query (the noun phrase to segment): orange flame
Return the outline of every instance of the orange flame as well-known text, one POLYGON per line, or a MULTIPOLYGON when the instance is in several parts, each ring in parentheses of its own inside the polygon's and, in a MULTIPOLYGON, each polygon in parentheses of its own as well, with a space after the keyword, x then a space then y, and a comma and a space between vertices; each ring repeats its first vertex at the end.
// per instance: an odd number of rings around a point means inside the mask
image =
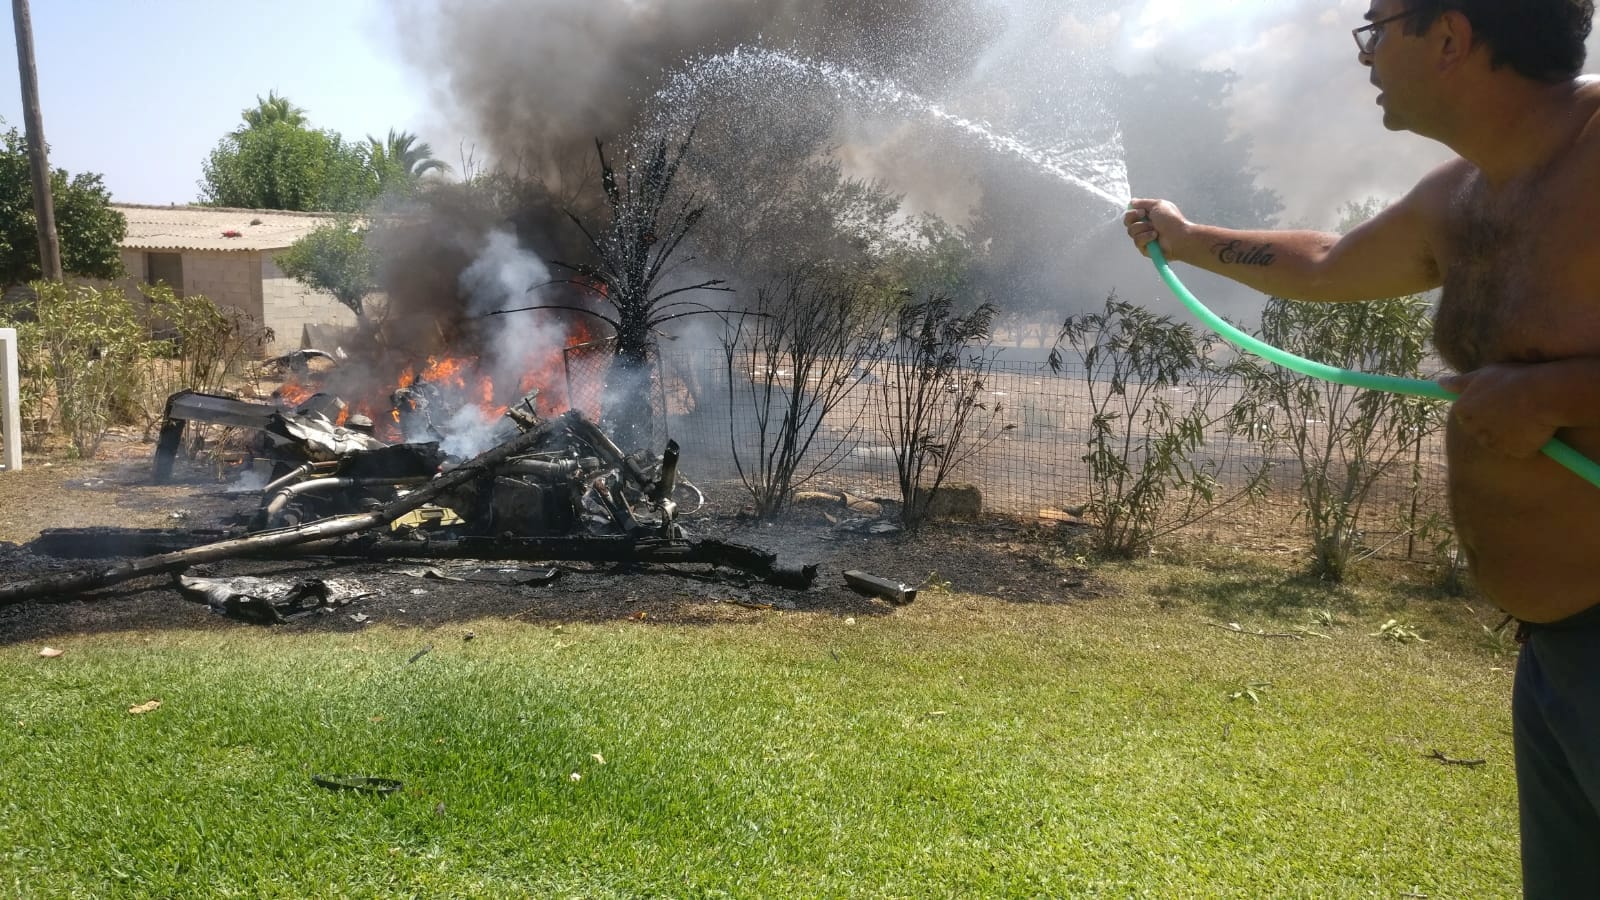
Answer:
MULTIPOLYGON (((362 414, 375 423, 378 438, 393 442, 404 438, 398 426, 404 411, 392 400, 393 391, 416 387, 421 382, 439 390, 441 412, 469 405, 479 408, 487 419, 497 419, 505 414, 509 405, 537 389, 536 411, 545 418, 559 415, 575 404, 591 415, 598 415, 599 391, 581 390, 582 399, 569 397, 566 354, 559 350, 530 354, 519 362, 522 375, 514 384, 505 381, 497 385, 491 376, 480 370, 480 360, 471 356, 430 356, 424 361, 403 367, 391 382, 395 387, 380 391, 375 385, 368 397, 345 397, 349 404, 338 424, 344 425, 352 414, 362 414)), ((292 408, 303 403, 324 388, 316 376, 305 383, 293 379, 273 393, 278 404, 292 408)), ((594 345, 596 336, 587 322, 570 322, 565 344, 567 349, 584 347, 576 352, 586 356, 606 353, 605 349, 594 345)), ((590 371, 595 362, 585 358, 582 369, 590 371)), ((328 388, 346 392, 348 386, 328 388)))
POLYGON ((280 386, 274 393, 274 397, 287 407, 294 407, 303 403, 315 394, 315 390, 297 382, 287 382, 280 386))

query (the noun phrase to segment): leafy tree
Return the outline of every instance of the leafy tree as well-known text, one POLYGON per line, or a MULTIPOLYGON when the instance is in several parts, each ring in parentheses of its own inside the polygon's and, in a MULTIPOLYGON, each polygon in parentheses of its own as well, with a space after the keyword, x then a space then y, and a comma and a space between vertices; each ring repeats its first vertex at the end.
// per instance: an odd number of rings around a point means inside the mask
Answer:
POLYGON ((1248 165, 1252 147, 1249 138, 1232 131, 1226 109, 1237 77, 1232 71, 1186 70, 1163 66, 1155 75, 1125 78, 1119 84, 1118 94, 1128 176, 1138 196, 1174 198, 1180 202, 1186 213, 1201 221, 1232 227, 1257 228, 1273 225, 1283 206, 1276 192, 1256 185, 1257 171, 1248 165))
MULTIPOLYGON (((1235 429, 1289 448, 1300 463, 1303 512, 1313 539, 1312 574, 1334 581, 1342 581, 1361 542, 1363 517, 1374 486, 1413 460, 1416 444, 1441 426, 1443 402, 1328 383, 1247 357, 1243 362, 1247 388, 1233 412, 1235 429)), ((1273 299, 1263 313, 1260 335, 1268 344, 1342 368, 1376 371, 1406 377, 1420 377, 1431 347, 1430 303, 1424 295, 1361 303, 1314 303, 1273 299)), ((1343 227, 1348 228, 1372 216, 1379 207, 1372 202, 1348 208, 1343 227)))
POLYGON ((21 304, 14 319, 0 316, 0 324, 18 328, 25 352, 20 360, 25 391, 22 399, 31 417, 51 411, 71 440, 72 451, 82 459, 94 458, 115 415, 118 399, 139 379, 138 361, 145 352, 148 330, 121 286, 101 288, 81 283, 35 281, 32 296, 21 304))
POLYGON ((221 140, 203 166, 201 201, 209 205, 277 210, 359 212, 380 194, 381 186, 373 176, 363 146, 346 143, 337 133, 310 129, 287 121, 275 121, 232 133, 221 140))
POLYGON ((239 130, 255 130, 282 123, 298 128, 306 126, 307 121, 304 109, 293 104, 285 97, 278 95, 274 89, 266 98, 257 97, 257 106, 243 110, 241 116, 245 124, 239 130))
MULTIPOLYGON (((1136 196, 1172 198, 1197 220, 1239 227, 1265 227, 1273 222, 1282 208, 1277 194, 1257 184, 1257 172, 1249 166, 1250 140, 1230 131, 1226 111, 1236 78, 1233 73, 1165 67, 1152 76, 1112 79, 1105 104, 1120 124, 1127 174, 1136 196)), ((981 193, 969 230, 970 245, 986 249, 976 261, 973 279, 987 297, 1002 298, 1007 312, 1098 308, 1106 285, 1090 283, 1080 276, 1097 244, 1074 247, 1075 237, 1093 234, 1116 214, 1105 202, 1083 191, 1066 189, 1054 175, 1025 167, 984 165, 976 159, 971 167, 981 193)))
POLYGON ((345 214, 330 224, 319 227, 298 240, 275 259, 283 272, 306 286, 329 293, 354 312, 363 325, 367 324, 365 298, 378 289, 375 261, 367 240, 370 227, 345 214))
POLYGON ((692 125, 695 139, 684 159, 680 176, 682 185, 701 199, 706 211, 695 238, 697 252, 757 284, 803 269, 859 274, 876 268, 891 247, 886 238, 896 230, 902 199, 875 181, 847 177, 836 149, 839 102, 835 91, 825 85, 759 78, 752 81, 698 83, 688 97, 673 96, 673 107, 655 112, 658 119, 692 125))
MULTIPOLYGON (((126 217, 110 207, 111 197, 98 174, 87 173, 71 176, 60 168, 50 173, 63 266, 66 273, 92 278, 111 279, 124 275, 118 247, 126 232, 126 217)), ((27 141, 14 127, 0 135, 0 291, 42 277, 27 141)))
POLYGON ((893 279, 896 291, 917 296, 942 296, 951 298, 957 306, 966 307, 976 305, 979 295, 974 272, 979 251, 971 243, 969 234, 932 215, 915 217, 902 231, 877 275, 893 279))

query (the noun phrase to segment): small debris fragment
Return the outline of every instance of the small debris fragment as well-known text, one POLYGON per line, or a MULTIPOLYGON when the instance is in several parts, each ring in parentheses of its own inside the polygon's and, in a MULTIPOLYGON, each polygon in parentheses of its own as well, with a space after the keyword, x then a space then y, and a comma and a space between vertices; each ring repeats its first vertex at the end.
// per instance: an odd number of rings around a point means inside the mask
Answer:
POLYGON ((1473 768, 1486 765, 1487 759, 1460 759, 1449 757, 1438 749, 1434 749, 1430 753, 1425 755, 1425 758, 1434 759, 1445 765, 1459 766, 1473 768))
POLYGON ((842 574, 849 586, 858 593, 884 599, 895 605, 905 605, 914 601, 917 595, 917 590, 902 583, 879 577, 857 570, 850 570, 842 574))
POLYGON ((314 784, 332 790, 341 790, 375 794, 391 794, 397 792, 403 787, 403 783, 396 779, 357 775, 329 774, 318 773, 312 775, 311 779, 314 784))
POLYGON ((198 577, 183 575, 176 578, 177 589, 186 599, 207 604, 213 611, 236 619, 262 624, 278 624, 294 621, 312 614, 341 607, 372 594, 353 580, 307 579, 292 581, 245 576, 223 579, 198 577))
POLYGON ((465 632, 463 636, 463 641, 471 641, 475 639, 475 633, 470 630, 465 632))
POLYGON ((577 772, 572 772, 569 776, 569 780, 575 783, 581 781, 582 777, 581 773, 577 772))
POLYGON ((134 715, 140 715, 154 711, 162 705, 161 700, 151 700, 145 703, 129 707, 128 712, 134 715))
POLYGON ((63 655, 65 651, 60 649, 49 647, 44 647, 39 654, 41 657, 48 658, 57 658, 63 655))

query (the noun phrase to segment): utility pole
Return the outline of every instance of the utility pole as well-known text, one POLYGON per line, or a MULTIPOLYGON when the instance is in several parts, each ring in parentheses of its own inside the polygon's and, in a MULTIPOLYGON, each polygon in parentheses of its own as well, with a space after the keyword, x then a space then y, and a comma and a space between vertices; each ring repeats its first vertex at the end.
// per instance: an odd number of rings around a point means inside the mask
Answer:
POLYGON ((48 160, 40 107, 29 4, 28 0, 12 0, 14 22, 26 136, 29 151, 42 275, 45 280, 62 281, 63 275, 59 242, 56 226, 48 160))

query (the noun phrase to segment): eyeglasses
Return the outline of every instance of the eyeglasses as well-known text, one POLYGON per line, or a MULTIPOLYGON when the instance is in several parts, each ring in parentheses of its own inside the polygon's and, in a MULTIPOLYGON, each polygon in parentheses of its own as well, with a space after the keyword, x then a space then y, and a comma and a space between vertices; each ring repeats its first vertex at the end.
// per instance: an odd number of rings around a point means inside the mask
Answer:
POLYGON ((1352 34, 1362 55, 1371 55, 1383 33, 1381 29, 1387 24, 1412 15, 1414 11, 1409 10, 1374 21, 1366 25, 1353 29, 1352 34))

